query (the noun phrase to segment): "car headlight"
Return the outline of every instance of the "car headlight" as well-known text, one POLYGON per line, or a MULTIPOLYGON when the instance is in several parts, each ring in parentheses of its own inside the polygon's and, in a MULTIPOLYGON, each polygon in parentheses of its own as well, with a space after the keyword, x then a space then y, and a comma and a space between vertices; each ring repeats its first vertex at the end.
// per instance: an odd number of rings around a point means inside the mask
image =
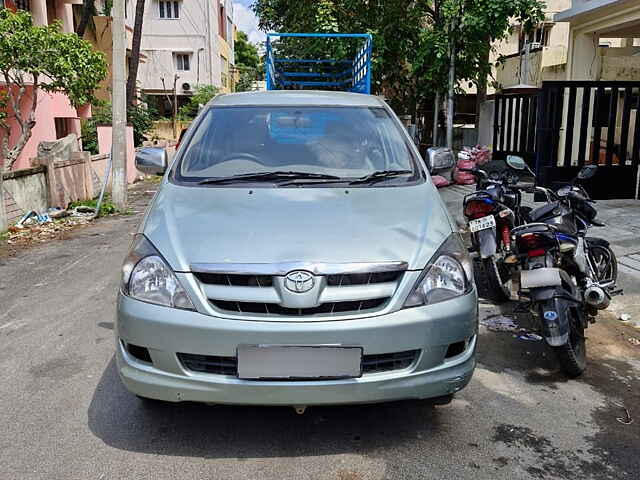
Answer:
POLYGON ((427 265, 412 291, 408 296, 404 304, 404 308, 427 305, 450 299, 467 293, 472 286, 473 272, 471 262, 459 234, 453 233, 441 246, 427 265))
POLYGON ((122 278, 121 289, 124 295, 146 302, 169 307, 191 310, 195 310, 192 302, 172 270, 154 247, 142 234, 136 236, 135 240, 122 268, 122 278))

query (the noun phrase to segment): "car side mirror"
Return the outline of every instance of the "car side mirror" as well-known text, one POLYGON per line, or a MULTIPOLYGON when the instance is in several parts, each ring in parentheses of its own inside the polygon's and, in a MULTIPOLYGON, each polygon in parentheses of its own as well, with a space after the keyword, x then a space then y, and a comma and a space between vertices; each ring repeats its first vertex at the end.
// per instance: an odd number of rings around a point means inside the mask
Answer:
POLYGON ((452 168, 455 166, 455 160, 451 149, 444 147, 432 147, 427 150, 427 157, 426 161, 430 173, 432 173, 452 168))
POLYGON ((140 149, 136 154, 135 161, 135 165, 138 170, 146 174, 153 175, 162 175, 166 171, 168 164, 168 156, 165 148, 157 147, 146 147, 140 149))

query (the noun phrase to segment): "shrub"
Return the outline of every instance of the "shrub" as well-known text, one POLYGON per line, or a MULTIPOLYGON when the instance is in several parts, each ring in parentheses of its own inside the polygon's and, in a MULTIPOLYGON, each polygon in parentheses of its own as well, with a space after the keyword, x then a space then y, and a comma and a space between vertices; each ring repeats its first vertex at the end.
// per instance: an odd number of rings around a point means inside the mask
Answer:
POLYGON ((200 105, 205 105, 218 94, 218 88, 212 85, 201 85, 196 87, 195 93, 190 97, 188 103, 181 107, 179 111, 179 116, 180 118, 189 120, 194 118, 198 113, 200 105))
MULTIPOLYGON (((93 106, 92 117, 82 123, 82 134, 83 148, 93 154, 98 154, 97 125, 111 125, 112 121, 112 112, 110 103, 106 102, 105 103, 93 106)), ((138 104, 128 109, 128 124, 133 125, 134 141, 135 146, 140 146, 153 126, 153 119, 157 112, 154 109, 143 104, 138 104)))

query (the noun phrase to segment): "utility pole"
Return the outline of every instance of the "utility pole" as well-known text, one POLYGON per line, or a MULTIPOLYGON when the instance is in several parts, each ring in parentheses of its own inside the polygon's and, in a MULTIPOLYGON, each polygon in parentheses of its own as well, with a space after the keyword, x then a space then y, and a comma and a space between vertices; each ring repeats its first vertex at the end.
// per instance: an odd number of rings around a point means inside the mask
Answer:
POLYGON ((454 107, 455 74, 455 66, 456 50, 454 34, 455 30, 455 17, 451 19, 449 39, 449 48, 450 60, 449 71, 448 86, 447 109, 446 140, 447 144, 446 146, 451 149, 453 148, 453 129, 454 107))
POLYGON ((174 74, 173 91, 173 135, 175 140, 179 139, 178 138, 177 125, 177 87, 176 87, 179 76, 176 74, 174 74))
POLYGON ((525 52, 521 70, 520 81, 519 83, 522 85, 528 85, 529 77, 529 69, 530 47, 530 43, 525 40, 525 46, 524 48, 525 52))
POLYGON ((112 87, 112 152, 113 171, 112 196, 114 205, 121 211, 127 210, 127 190, 126 127, 126 43, 125 20, 125 0, 114 0, 112 11, 112 43, 113 47, 112 76, 113 80, 112 87))

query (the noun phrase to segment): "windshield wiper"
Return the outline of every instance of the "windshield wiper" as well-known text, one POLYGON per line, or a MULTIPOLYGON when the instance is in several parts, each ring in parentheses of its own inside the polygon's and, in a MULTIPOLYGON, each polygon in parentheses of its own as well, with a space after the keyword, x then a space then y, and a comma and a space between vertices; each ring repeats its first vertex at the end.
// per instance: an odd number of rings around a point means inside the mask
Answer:
POLYGON ((198 182, 199 185, 210 184, 232 183, 238 181, 244 182, 257 181, 279 181, 277 180, 287 181, 295 179, 315 179, 338 180, 340 177, 325 174, 304 172, 288 171, 271 171, 269 172, 264 172, 241 174, 228 177, 214 177, 205 179, 198 182))
POLYGON ((364 177, 354 180, 349 183, 350 185, 363 184, 369 184, 381 181, 386 179, 395 177, 403 175, 411 174, 414 172, 411 170, 385 170, 383 171, 376 171, 364 177))

